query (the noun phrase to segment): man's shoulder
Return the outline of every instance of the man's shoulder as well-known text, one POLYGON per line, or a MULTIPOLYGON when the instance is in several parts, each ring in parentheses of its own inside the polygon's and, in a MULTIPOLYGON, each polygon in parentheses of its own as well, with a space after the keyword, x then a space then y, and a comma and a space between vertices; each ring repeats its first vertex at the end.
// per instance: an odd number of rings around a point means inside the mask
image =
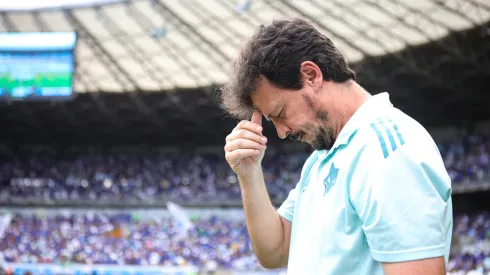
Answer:
POLYGON ((302 175, 310 170, 311 170, 312 166, 316 163, 319 157, 320 151, 314 150, 309 156, 306 160, 303 165, 302 171, 301 173, 302 175))
POLYGON ((396 111, 370 117, 361 124, 357 133, 347 147, 349 158, 350 167, 358 172, 363 169, 367 174, 372 169, 393 161, 400 163, 402 159, 408 160, 410 159, 422 162, 429 161, 437 159, 442 161, 437 147, 431 136, 420 123, 400 111, 396 111))
POLYGON ((417 175, 427 177, 422 174, 427 173, 433 177, 433 182, 440 182, 443 187, 441 190, 447 187, 450 183, 444 163, 437 146, 430 135, 422 125, 407 115, 400 113, 381 115, 373 118, 368 121, 359 129, 358 134, 353 141, 351 150, 353 150, 350 160, 350 173, 352 182, 359 183, 356 188, 353 188, 352 195, 364 187, 362 183, 375 175, 390 178, 400 178, 400 180, 404 180, 402 171, 419 171, 411 175, 414 177, 417 175))
POLYGON ((414 119, 399 110, 395 109, 387 114, 378 114, 368 118, 360 125, 358 132, 351 145, 355 151, 363 151, 370 154, 370 157, 376 160, 382 160, 388 158, 395 153, 401 150, 405 147, 411 147, 410 153, 418 153, 422 154, 425 146, 435 146, 435 143, 430 135, 424 127, 414 119))

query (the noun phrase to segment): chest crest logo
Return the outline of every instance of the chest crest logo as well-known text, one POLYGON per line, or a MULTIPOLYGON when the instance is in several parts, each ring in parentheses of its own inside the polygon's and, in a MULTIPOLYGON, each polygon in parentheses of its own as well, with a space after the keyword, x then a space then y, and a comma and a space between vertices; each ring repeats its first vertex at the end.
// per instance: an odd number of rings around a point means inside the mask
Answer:
POLYGON ((324 196, 328 193, 330 189, 334 186, 336 182, 339 169, 340 168, 336 168, 334 163, 332 161, 332 166, 331 164, 330 170, 327 176, 323 181, 324 187, 325 187, 324 196))

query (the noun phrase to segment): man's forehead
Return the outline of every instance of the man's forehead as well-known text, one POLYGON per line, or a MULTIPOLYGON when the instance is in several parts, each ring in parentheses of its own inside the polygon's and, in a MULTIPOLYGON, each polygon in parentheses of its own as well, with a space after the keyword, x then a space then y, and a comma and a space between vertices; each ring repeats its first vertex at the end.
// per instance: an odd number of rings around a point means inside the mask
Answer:
POLYGON ((279 92, 276 87, 272 86, 266 79, 262 77, 259 81, 257 87, 255 91, 251 96, 252 106, 253 109, 262 112, 266 117, 270 115, 269 112, 274 112, 277 107, 278 107, 283 96, 279 92))
POLYGON ((265 85, 259 85, 255 91, 251 96, 252 105, 255 109, 259 110, 262 108, 268 108, 273 107, 273 106, 276 102, 278 98, 278 95, 273 93, 275 92, 270 88, 265 85))
POLYGON ((257 96, 253 96, 255 97, 252 97, 252 108, 259 111, 263 112, 264 111, 270 111, 270 109, 274 109, 278 104, 279 98, 257 96))
POLYGON ((253 103, 252 107, 254 110, 255 111, 260 111, 267 120, 270 120, 271 118, 271 113, 275 111, 277 104, 274 104, 274 102, 270 102, 266 108, 261 109, 253 103))

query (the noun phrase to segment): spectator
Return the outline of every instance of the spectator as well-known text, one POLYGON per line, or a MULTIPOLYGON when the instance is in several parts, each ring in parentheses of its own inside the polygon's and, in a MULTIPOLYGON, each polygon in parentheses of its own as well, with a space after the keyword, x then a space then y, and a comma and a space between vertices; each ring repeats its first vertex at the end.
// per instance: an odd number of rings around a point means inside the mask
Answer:
MULTIPOLYGON (((97 201, 112 202, 131 201, 135 202, 170 199, 176 201, 213 202, 217 201, 240 200, 240 192, 236 177, 227 166, 223 156, 210 154, 198 155, 169 154, 140 156, 134 155, 102 155, 80 156, 72 158, 56 158, 39 155, 26 158, 22 160, 0 164, 0 201, 6 202, 10 200, 42 199, 46 201, 83 201, 88 202, 97 201)), ((449 174, 455 184, 469 184, 480 181, 489 175, 490 169, 489 146, 490 142, 486 136, 466 135, 463 139, 447 144, 440 144, 440 150, 449 174)), ((271 199, 282 201, 297 182, 300 176, 302 166, 309 154, 305 152, 282 158, 280 153, 269 151, 263 162, 264 174, 271 199)))
POLYGON ((0 248, 7 262, 20 263, 54 263, 105 264, 195 266, 211 268, 230 268, 252 270, 261 268, 252 252, 244 221, 239 221, 214 217, 207 219, 196 219, 195 228, 189 232, 187 238, 182 241, 175 241, 174 237, 178 231, 173 221, 162 217, 156 217, 151 219, 138 217, 130 214, 119 214, 90 213, 81 215, 76 214, 39 216, 35 215, 16 214, 7 228, 4 236, 0 241, 0 248))

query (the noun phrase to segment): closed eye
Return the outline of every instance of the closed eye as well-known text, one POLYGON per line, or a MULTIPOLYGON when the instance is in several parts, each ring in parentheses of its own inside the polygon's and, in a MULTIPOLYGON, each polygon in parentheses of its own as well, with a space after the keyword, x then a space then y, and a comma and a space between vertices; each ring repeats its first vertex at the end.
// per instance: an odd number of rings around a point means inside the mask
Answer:
POLYGON ((278 115, 275 117, 282 119, 284 119, 283 115, 284 113, 284 108, 282 108, 278 115))

